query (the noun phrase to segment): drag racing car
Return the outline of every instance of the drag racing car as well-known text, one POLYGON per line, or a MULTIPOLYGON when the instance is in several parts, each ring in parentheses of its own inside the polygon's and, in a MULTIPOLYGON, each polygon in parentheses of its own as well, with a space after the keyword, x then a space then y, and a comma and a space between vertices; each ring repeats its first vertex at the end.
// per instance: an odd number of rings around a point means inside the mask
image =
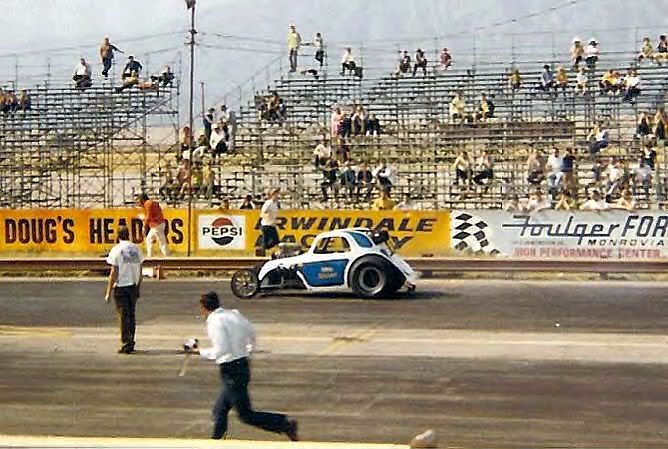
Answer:
POLYGON ((372 231, 365 228, 351 228, 322 233, 315 238, 310 248, 302 253, 300 248, 294 244, 284 243, 280 244, 278 257, 259 264, 254 269, 246 269, 235 272, 231 281, 231 288, 235 296, 243 299, 250 298, 259 293, 284 289, 302 289, 315 292, 342 292, 351 291, 363 298, 378 298, 390 296, 404 287, 410 291, 414 290, 415 273, 405 260, 392 251, 388 231, 372 231))

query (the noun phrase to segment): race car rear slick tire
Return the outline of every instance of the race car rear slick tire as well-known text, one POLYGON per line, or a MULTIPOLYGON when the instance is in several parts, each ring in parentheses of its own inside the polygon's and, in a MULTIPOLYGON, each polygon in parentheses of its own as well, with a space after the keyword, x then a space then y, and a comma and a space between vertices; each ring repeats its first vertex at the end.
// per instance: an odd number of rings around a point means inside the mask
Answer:
POLYGON ((372 299, 385 297, 393 293, 397 290, 396 283, 393 279, 397 270, 386 261, 378 257, 365 257, 354 263, 350 273, 350 286, 357 295, 363 298, 372 299))
POLYGON ((260 282, 256 271, 245 269, 244 270, 240 270, 234 273, 231 280, 231 290, 235 296, 241 299, 249 299, 255 296, 260 291, 260 282))

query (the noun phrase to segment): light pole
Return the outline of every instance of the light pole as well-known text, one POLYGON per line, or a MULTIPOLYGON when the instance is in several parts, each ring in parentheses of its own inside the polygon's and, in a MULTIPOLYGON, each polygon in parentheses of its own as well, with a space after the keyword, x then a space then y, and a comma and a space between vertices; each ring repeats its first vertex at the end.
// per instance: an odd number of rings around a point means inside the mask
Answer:
POLYGON ((190 39, 188 44, 190 47, 190 75, 189 98, 189 129, 190 135, 188 141, 188 161, 189 166, 188 179, 188 186, 189 190, 187 216, 188 230, 187 256, 191 256, 192 244, 192 202, 193 198, 192 179, 192 172, 193 168, 192 161, 192 146, 194 119, 194 73, 195 51, 195 36, 197 32, 195 28, 195 8, 196 0, 185 0, 187 8, 191 11, 191 18, 190 39))

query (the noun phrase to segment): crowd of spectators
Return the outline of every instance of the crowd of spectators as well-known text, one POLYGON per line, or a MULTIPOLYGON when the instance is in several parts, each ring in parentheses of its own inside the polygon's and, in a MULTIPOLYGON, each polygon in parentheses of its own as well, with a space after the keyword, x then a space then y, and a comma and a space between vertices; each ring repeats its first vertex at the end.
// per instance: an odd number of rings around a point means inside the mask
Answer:
POLYGON ((29 92, 26 90, 21 90, 17 96, 14 90, 4 89, 0 88, 0 111, 4 114, 11 114, 22 111, 30 111, 32 108, 32 101, 29 92))

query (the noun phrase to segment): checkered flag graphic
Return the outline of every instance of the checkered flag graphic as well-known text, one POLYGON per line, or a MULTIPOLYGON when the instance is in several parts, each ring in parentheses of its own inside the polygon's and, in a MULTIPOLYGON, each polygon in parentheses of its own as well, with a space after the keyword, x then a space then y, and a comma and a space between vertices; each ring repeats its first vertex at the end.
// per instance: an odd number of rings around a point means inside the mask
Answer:
POLYGON ((453 212, 451 237, 454 248, 458 251, 463 251, 469 249, 474 252, 482 252, 488 254, 495 255, 501 252, 493 246, 488 237, 486 229, 490 226, 485 221, 475 216, 465 212, 453 212))

